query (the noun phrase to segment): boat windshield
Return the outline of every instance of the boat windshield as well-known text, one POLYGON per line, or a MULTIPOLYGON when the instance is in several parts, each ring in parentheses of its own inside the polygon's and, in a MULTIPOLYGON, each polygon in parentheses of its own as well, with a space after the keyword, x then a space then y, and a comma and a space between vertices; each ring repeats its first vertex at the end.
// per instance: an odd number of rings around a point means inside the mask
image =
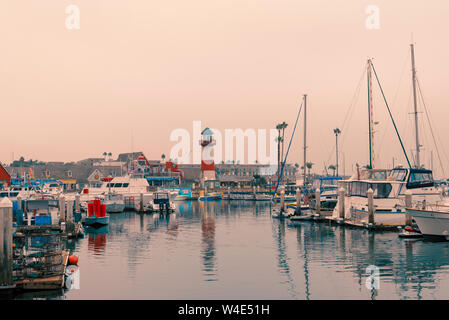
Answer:
POLYGON ((391 170, 389 175, 389 179, 396 181, 401 181, 401 182, 405 181, 407 174, 407 169, 400 168, 396 168, 392 170, 391 170))
POLYGON ((352 196, 367 197, 367 193, 370 188, 373 190, 373 197, 377 199, 380 198, 388 198, 390 194, 393 186, 389 183, 371 183, 356 181, 349 183, 349 194, 352 196))
POLYGON ((417 188, 428 187, 434 186, 434 182, 432 172, 431 170, 419 169, 411 169, 410 175, 406 187, 409 189, 417 188))

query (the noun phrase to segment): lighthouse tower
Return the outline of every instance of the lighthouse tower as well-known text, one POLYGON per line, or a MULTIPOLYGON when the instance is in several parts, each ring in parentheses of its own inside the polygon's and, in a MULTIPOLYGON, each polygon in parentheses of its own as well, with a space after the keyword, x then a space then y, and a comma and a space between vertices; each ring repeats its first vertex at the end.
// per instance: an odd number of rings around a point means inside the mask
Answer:
POLYGON ((215 144, 215 140, 213 138, 213 133, 211 129, 207 128, 201 132, 201 137, 200 144, 202 148, 201 165, 201 184, 204 185, 205 181, 212 180, 216 180, 215 175, 215 168, 213 156, 213 148, 215 144))

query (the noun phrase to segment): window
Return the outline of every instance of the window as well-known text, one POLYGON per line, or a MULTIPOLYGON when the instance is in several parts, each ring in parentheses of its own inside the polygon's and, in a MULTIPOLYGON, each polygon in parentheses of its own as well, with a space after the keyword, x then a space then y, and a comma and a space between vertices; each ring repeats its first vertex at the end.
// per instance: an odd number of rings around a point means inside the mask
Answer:
POLYGON ((389 177, 393 177, 395 181, 405 181, 406 176, 407 174, 407 170, 405 169, 394 169, 390 172, 389 177))
POLYGON ((129 186, 129 183, 123 183, 123 187, 126 188, 129 186))
POLYGON ((113 186, 116 188, 118 188, 122 187, 123 184, 121 183, 117 183, 113 186))

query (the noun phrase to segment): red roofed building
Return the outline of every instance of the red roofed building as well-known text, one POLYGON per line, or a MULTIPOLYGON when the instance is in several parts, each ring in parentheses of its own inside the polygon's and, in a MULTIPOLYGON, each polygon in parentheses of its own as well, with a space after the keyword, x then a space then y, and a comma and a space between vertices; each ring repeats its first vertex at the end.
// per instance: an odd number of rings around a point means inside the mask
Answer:
POLYGON ((11 180, 11 178, 9 174, 4 167, 0 164, 0 184, 2 184, 6 183, 7 186, 10 186, 11 180))

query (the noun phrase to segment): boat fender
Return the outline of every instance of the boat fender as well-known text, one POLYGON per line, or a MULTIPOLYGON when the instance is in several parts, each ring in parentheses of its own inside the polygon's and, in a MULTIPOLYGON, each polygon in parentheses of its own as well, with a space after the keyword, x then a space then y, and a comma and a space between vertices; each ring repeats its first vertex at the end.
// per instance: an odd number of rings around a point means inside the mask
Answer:
POLYGON ((72 285, 72 277, 68 275, 66 275, 64 283, 64 287, 68 290, 70 290, 72 285))
POLYGON ((78 256, 74 255, 70 255, 72 256, 69 256, 68 260, 68 264, 71 265, 77 265, 78 263, 78 256))

